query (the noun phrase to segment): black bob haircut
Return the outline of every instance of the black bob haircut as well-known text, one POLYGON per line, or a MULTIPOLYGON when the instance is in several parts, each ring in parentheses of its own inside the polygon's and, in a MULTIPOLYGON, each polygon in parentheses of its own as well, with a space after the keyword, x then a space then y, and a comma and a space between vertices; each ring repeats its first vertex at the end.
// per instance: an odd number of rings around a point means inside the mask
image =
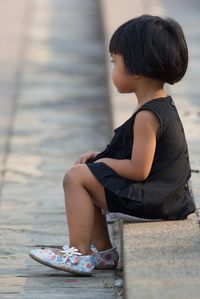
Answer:
POLYGON ((180 81, 186 72, 188 63, 188 50, 183 31, 180 25, 174 20, 170 18, 162 18, 158 16, 144 15, 130 20, 119 27, 114 33, 111 39, 109 49, 110 53, 122 55, 124 62, 126 72, 132 74, 141 75, 159 80, 171 84, 180 81))

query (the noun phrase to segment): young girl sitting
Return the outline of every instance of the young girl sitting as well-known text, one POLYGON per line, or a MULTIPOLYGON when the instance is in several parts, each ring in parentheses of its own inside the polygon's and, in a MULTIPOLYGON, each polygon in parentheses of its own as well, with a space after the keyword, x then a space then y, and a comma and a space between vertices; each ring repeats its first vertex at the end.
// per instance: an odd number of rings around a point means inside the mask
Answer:
POLYGON ((188 181, 191 175, 187 145, 182 124, 173 100, 164 90, 164 83, 173 84, 181 80, 186 71, 188 62, 188 53, 187 46, 182 29, 178 23, 172 19, 155 16, 144 15, 127 22, 119 27, 113 35, 110 42, 110 51, 114 67, 112 77, 114 85, 120 93, 135 93, 138 102, 137 109, 127 121, 114 131, 114 135, 110 143, 103 152, 98 153, 91 151, 82 155, 64 177, 64 185, 66 212, 69 229, 69 245, 65 245, 62 249, 41 248, 32 250, 29 256, 43 264, 61 270, 81 275, 91 275, 94 268, 109 269, 117 267, 118 255, 110 240, 105 216, 101 211, 113 212, 148 219, 161 219, 165 220, 184 219, 191 213, 195 211, 195 205, 188 186, 188 181))

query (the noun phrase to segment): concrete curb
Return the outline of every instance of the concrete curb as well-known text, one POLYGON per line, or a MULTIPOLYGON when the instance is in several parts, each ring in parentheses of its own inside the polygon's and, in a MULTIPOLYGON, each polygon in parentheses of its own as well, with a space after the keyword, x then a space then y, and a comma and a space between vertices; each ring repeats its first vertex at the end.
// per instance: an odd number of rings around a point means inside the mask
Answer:
POLYGON ((200 240, 199 229, 197 222, 196 215, 194 214, 189 216, 187 220, 179 221, 169 221, 144 223, 124 224, 123 228, 124 242, 124 271, 125 283, 124 292, 127 299, 137 298, 138 299, 143 299, 147 298, 152 299, 167 299, 171 298, 176 299, 188 299, 199 298, 200 288, 199 284, 200 274, 200 240))

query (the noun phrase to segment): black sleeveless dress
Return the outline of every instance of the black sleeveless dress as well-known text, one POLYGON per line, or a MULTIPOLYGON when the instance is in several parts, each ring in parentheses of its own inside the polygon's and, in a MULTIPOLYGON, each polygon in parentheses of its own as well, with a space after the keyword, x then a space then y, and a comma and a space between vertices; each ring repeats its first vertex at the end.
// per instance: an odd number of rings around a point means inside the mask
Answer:
POLYGON ((176 108, 172 98, 169 96, 165 98, 152 100, 142 106, 123 124, 114 131, 114 135, 110 143, 103 152, 99 154, 93 159, 87 165, 93 174, 104 187, 108 209, 108 212, 120 213, 141 218, 154 219, 163 219, 167 220, 184 219, 189 214, 195 212, 195 205, 188 183, 191 173, 188 150, 183 127, 176 108), (93 163, 101 158, 106 157, 116 159, 131 159, 133 139, 134 139, 133 132, 134 121, 137 114, 143 110, 148 110, 154 113, 160 122, 160 132, 157 140, 157 144, 154 158, 151 170, 147 179, 139 182, 127 179, 118 175, 115 171, 102 162, 93 163))

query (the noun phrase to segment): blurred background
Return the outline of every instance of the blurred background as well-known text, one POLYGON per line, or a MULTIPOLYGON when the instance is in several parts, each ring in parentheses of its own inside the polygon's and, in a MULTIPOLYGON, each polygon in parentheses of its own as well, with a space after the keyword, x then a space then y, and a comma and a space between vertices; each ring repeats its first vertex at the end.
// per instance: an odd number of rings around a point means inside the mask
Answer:
MULTIPOLYGON (((40 152, 46 151, 47 156, 53 158, 64 150, 64 155, 68 155, 68 159, 63 166, 63 172, 72 165, 70 155, 77 156, 84 151, 94 148, 99 149, 104 146, 105 140, 110 134, 110 121, 107 115, 109 108, 107 93, 107 80, 105 68, 105 56, 103 44, 102 30, 99 5, 98 1, 88 0, 84 1, 46 0, 20 1, 15 2, 0 0, 0 36, 1 40, 0 61, 1 70, 0 83, 1 89, 0 93, 1 139, 1 173, 5 171, 6 156, 13 142, 15 143, 13 153, 15 157, 7 170, 7 177, 15 181, 26 178, 22 174, 41 173, 38 168, 40 152), (20 151, 26 146, 26 154, 20 151), (87 136, 93 134, 90 140, 87 136), (78 134, 79 139, 73 138, 78 134)), ((48 164, 55 164, 52 159, 48 164)))

